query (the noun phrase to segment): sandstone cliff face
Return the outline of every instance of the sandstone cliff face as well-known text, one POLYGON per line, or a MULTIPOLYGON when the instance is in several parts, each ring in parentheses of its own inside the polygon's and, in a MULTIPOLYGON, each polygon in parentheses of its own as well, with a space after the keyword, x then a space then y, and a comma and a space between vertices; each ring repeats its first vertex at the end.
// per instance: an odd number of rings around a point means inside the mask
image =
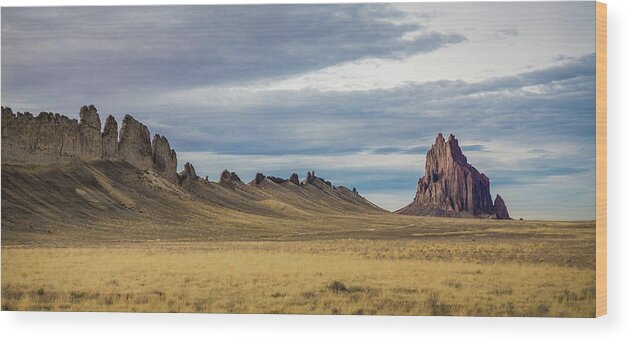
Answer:
POLYGON ((468 163, 459 146, 456 137, 451 134, 446 141, 442 134, 438 134, 435 143, 427 153, 425 168, 425 175, 419 179, 417 191, 413 202, 407 206, 397 211, 399 213, 413 215, 489 216, 494 216, 495 208, 490 193, 490 181, 487 176, 468 163))
POLYGON ((152 168, 153 164, 153 153, 151 145, 149 130, 145 125, 139 122, 130 115, 126 114, 122 122, 120 133, 120 140, 118 146, 118 152, 120 157, 134 166, 142 170, 148 170, 152 168))
POLYGON ((171 147, 166 137, 156 134, 152 141, 152 159, 153 161, 152 166, 155 171, 163 177, 173 182, 177 182, 177 159, 176 152, 171 147))

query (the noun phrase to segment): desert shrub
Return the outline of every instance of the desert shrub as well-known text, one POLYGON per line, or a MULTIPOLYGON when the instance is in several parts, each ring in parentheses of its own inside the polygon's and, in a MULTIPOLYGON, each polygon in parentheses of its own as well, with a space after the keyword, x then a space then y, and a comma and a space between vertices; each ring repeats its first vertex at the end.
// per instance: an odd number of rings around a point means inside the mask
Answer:
POLYGON ((339 281, 334 281, 329 284, 328 284, 326 288, 331 291, 337 294, 339 293, 343 293, 348 292, 348 288, 345 285, 345 284, 339 281))
POLYGON ((544 304, 540 304, 533 309, 529 311, 528 315, 531 316, 544 317, 549 316, 550 311, 550 307, 548 305, 544 304))
POLYGON ((308 299, 314 298, 316 296, 315 292, 311 291, 306 291, 301 294, 303 298, 308 299))
POLYGON ((503 307, 505 310, 508 316, 513 317, 511 316, 515 316, 515 306, 513 302, 511 300, 503 305, 503 307))
POLYGON ((507 295, 511 295, 513 293, 513 289, 511 288, 496 288, 495 290, 491 291, 491 293, 497 296, 507 295))
POLYGON ((463 287, 462 283, 452 279, 449 279, 444 281, 441 283, 449 287, 457 289, 461 289, 463 287))
POLYGON ((443 303, 439 300, 439 296, 437 293, 433 292, 426 301, 426 304, 432 316, 444 316, 449 315, 450 311, 450 306, 443 303))
POLYGON ((578 300, 578 295, 570 290, 565 288, 565 289, 561 295, 557 296, 557 299, 559 303, 569 302, 578 300))
POLYGON ((409 288, 398 287, 391 290, 396 293, 411 294, 418 293, 418 290, 413 288, 409 288))

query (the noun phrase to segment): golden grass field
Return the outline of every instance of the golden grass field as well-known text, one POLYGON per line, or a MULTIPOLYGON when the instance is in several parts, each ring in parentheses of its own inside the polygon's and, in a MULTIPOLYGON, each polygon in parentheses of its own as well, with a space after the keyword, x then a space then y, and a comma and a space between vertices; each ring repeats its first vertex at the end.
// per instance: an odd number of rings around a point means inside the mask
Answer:
POLYGON ((556 237, 544 239, 506 238, 514 229, 506 228, 499 240, 486 231, 481 238, 451 238, 447 232, 429 239, 392 239, 388 240, 344 239, 288 241, 200 242, 146 242, 83 246, 47 247, 4 246, 2 250, 2 310, 13 310, 257 313, 512 316, 593 317, 595 310, 595 278, 593 249, 594 229, 586 223, 574 228, 564 223, 555 229, 556 237))

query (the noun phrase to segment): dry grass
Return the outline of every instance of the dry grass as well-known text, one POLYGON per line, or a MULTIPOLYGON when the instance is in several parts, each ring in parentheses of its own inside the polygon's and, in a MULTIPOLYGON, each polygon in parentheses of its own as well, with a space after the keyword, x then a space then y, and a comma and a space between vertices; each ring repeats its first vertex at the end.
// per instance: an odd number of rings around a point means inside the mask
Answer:
POLYGON ((594 316, 595 269, 588 261, 591 247, 567 247, 562 261, 549 260, 541 252, 554 249, 552 242, 500 243, 406 240, 342 240, 222 242, 152 243, 124 244, 112 246, 70 247, 2 247, 2 310, 206 312, 257 313, 342 314, 530 316, 594 316), (570 258, 575 264, 567 263, 570 258))

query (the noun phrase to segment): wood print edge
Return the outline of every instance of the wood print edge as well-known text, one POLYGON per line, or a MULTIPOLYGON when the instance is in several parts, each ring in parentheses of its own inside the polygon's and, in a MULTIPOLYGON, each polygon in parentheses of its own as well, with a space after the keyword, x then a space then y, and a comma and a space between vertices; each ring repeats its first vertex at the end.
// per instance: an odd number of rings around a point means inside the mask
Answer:
POLYGON ((596 2, 596 313, 596 317, 602 316, 607 313, 607 7, 605 3, 596 2))

